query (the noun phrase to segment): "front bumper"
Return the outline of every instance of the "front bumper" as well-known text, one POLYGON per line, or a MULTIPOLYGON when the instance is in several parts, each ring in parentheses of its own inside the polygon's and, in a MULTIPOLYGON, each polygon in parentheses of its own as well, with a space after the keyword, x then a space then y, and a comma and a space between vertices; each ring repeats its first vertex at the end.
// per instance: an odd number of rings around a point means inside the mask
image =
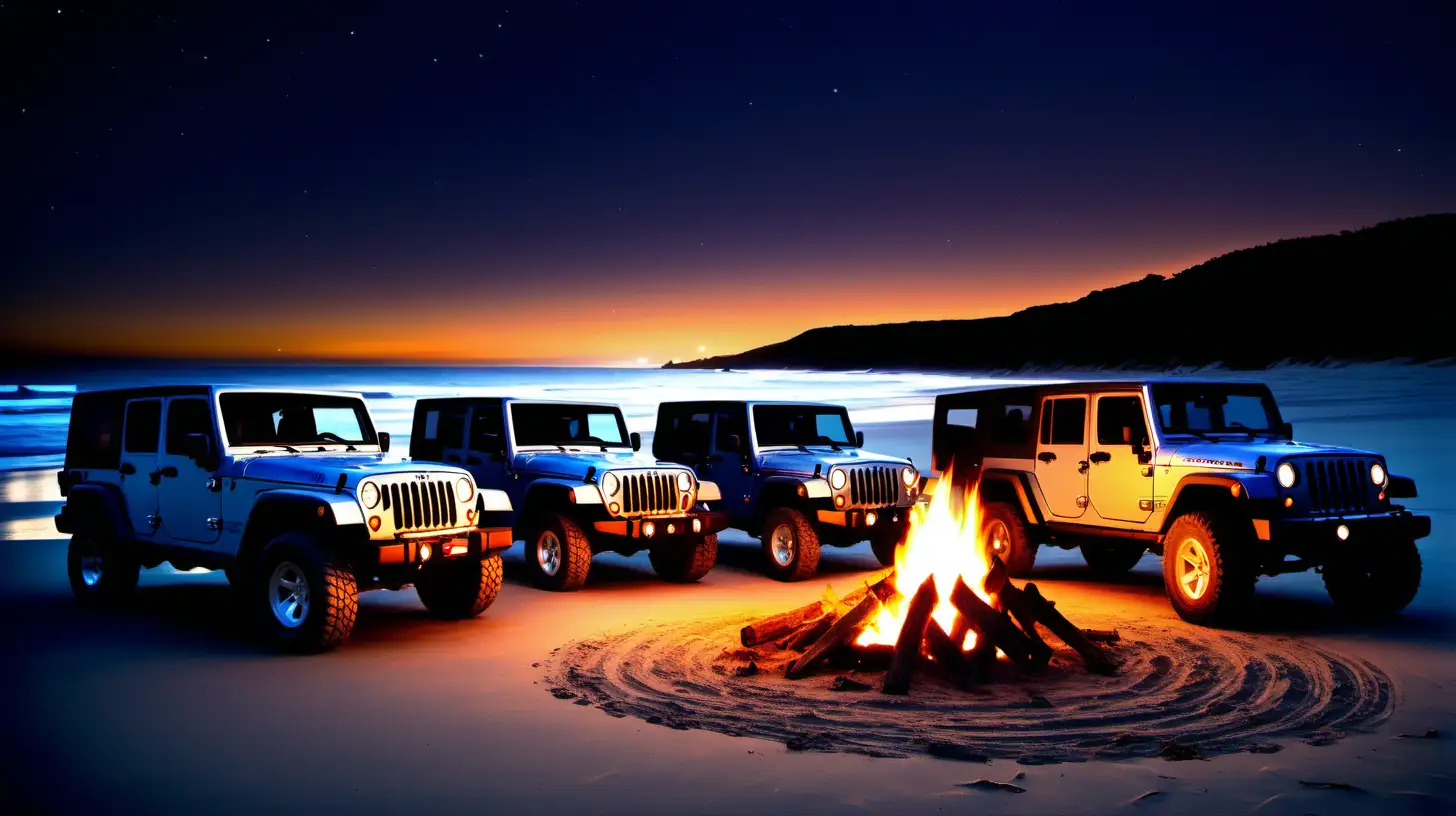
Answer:
POLYGON ((377 547, 377 563, 382 566, 394 565, 421 564, 428 560, 483 559, 499 553, 509 548, 515 539, 510 527, 473 529, 464 535, 452 535, 412 538, 377 547), (422 557, 425 552, 429 552, 429 558, 422 557), (428 544, 428 549, 421 548, 428 544))
POLYGON ((1320 550, 1336 547, 1365 545, 1376 546, 1383 542, 1393 540, 1415 540, 1429 536, 1432 528, 1430 517, 1402 511, 1383 514, 1309 519, 1292 519, 1254 520, 1255 531, 1260 540, 1267 541, 1293 552, 1304 550, 1320 550), (1341 528, 1345 530, 1345 539, 1340 537, 1341 528))
POLYGON ((881 508, 853 509, 847 510, 817 510, 817 520, 821 523, 851 529, 878 529, 892 525, 902 525, 908 522, 910 507, 889 506, 881 508))
POLYGON ((593 529, 600 533, 630 538, 650 538, 654 540, 692 535, 709 535, 726 529, 728 518, 726 513, 714 511, 697 511, 674 516, 664 517, 601 520, 593 522, 593 529), (651 525, 651 535, 647 534, 647 524, 651 525))

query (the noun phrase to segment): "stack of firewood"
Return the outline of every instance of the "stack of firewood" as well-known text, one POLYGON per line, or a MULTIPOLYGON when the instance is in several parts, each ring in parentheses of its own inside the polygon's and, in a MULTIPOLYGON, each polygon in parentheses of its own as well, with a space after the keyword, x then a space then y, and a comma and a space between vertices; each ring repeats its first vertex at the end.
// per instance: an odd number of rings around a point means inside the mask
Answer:
POLYGON ((830 591, 820 601, 752 623, 741 630, 742 645, 751 648, 772 645, 798 653, 787 665, 786 676, 793 680, 808 676, 823 664, 845 667, 886 668, 882 691, 887 694, 907 694, 915 671, 931 667, 957 685, 967 687, 987 680, 1000 654, 1021 670, 1034 673, 1046 669, 1054 653, 1041 634, 1042 627, 1076 653, 1089 672, 1115 674, 1119 664, 1103 643, 1117 640, 1117 633, 1080 629, 1068 621, 1032 582, 1017 588, 1008 578, 1004 565, 994 555, 984 588, 989 604, 960 579, 948 598, 958 613, 949 632, 931 616, 941 599, 932 576, 926 579, 907 599, 899 596, 893 568, 878 574, 858 590, 838 599, 830 591), (874 621, 883 605, 893 602, 906 605, 902 627, 894 645, 865 646, 854 643, 865 627, 874 621), (973 649, 962 647, 971 631, 977 635, 973 649))

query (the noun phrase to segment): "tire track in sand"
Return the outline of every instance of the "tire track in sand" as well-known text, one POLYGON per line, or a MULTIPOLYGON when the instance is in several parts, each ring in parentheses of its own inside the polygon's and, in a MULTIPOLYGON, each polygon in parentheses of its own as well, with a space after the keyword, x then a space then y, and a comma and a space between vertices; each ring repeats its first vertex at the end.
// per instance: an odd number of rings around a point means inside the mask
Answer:
POLYGON ((1033 764, 1163 755, 1173 758, 1206 757, 1244 750, 1275 751, 1272 741, 1298 739, 1317 745, 1330 744, 1348 733, 1372 729, 1389 717, 1396 700, 1390 677, 1371 663, 1295 639, 1206 629, 1193 634, 1154 625, 1119 625, 1123 639, 1116 648, 1125 665, 1117 677, 1086 674, 1072 653, 1059 651, 1044 675, 1020 677, 1010 665, 998 666, 999 676, 971 692, 957 690, 929 674, 920 674, 908 698, 879 694, 880 672, 846 672, 827 669, 813 677, 791 682, 782 676, 789 652, 738 649, 739 617, 652 627, 560 646, 546 663, 548 688, 559 698, 678 729, 696 729, 782 741, 792 749, 862 753, 875 756, 933 755, 970 760, 1010 758, 1033 764), (835 691, 835 678, 843 674, 872 687, 867 691, 835 691))

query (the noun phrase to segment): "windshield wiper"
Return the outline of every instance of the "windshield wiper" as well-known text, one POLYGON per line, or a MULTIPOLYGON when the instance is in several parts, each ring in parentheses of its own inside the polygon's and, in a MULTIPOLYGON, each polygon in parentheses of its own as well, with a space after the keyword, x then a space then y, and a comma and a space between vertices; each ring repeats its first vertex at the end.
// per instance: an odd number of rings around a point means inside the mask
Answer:
MULTIPOLYGON (((301 453, 300 450, 289 445, 279 443, 275 443, 271 447, 282 448, 291 453, 301 453)), ((255 453, 266 453, 271 451, 266 448, 262 448, 252 451, 255 453)))

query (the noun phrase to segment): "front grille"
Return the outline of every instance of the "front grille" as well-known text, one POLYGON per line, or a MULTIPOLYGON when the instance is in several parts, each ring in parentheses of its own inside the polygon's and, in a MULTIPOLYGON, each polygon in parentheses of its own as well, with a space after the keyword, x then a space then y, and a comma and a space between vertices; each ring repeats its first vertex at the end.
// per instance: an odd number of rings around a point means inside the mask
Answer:
POLYGON ((670 513, 682 512, 681 495, 676 486, 677 471, 669 472, 639 473, 621 475, 622 515, 630 515, 670 513))
POLYGON ((1368 474, 1372 462, 1354 458, 1341 458, 1307 459, 1304 465, 1304 476, 1310 503, 1310 510, 1315 513, 1340 513, 1363 512, 1372 509, 1372 499, 1368 474))
POLYGON ((402 532, 452 528, 458 525, 458 509, 450 480, 435 480, 427 481, 413 480, 408 482, 391 484, 382 490, 383 511, 393 512, 394 530, 402 532))
POLYGON ((851 505, 871 507, 887 506, 896 504, 898 499, 898 475, 901 468, 881 466, 848 468, 849 478, 849 497, 851 505))

